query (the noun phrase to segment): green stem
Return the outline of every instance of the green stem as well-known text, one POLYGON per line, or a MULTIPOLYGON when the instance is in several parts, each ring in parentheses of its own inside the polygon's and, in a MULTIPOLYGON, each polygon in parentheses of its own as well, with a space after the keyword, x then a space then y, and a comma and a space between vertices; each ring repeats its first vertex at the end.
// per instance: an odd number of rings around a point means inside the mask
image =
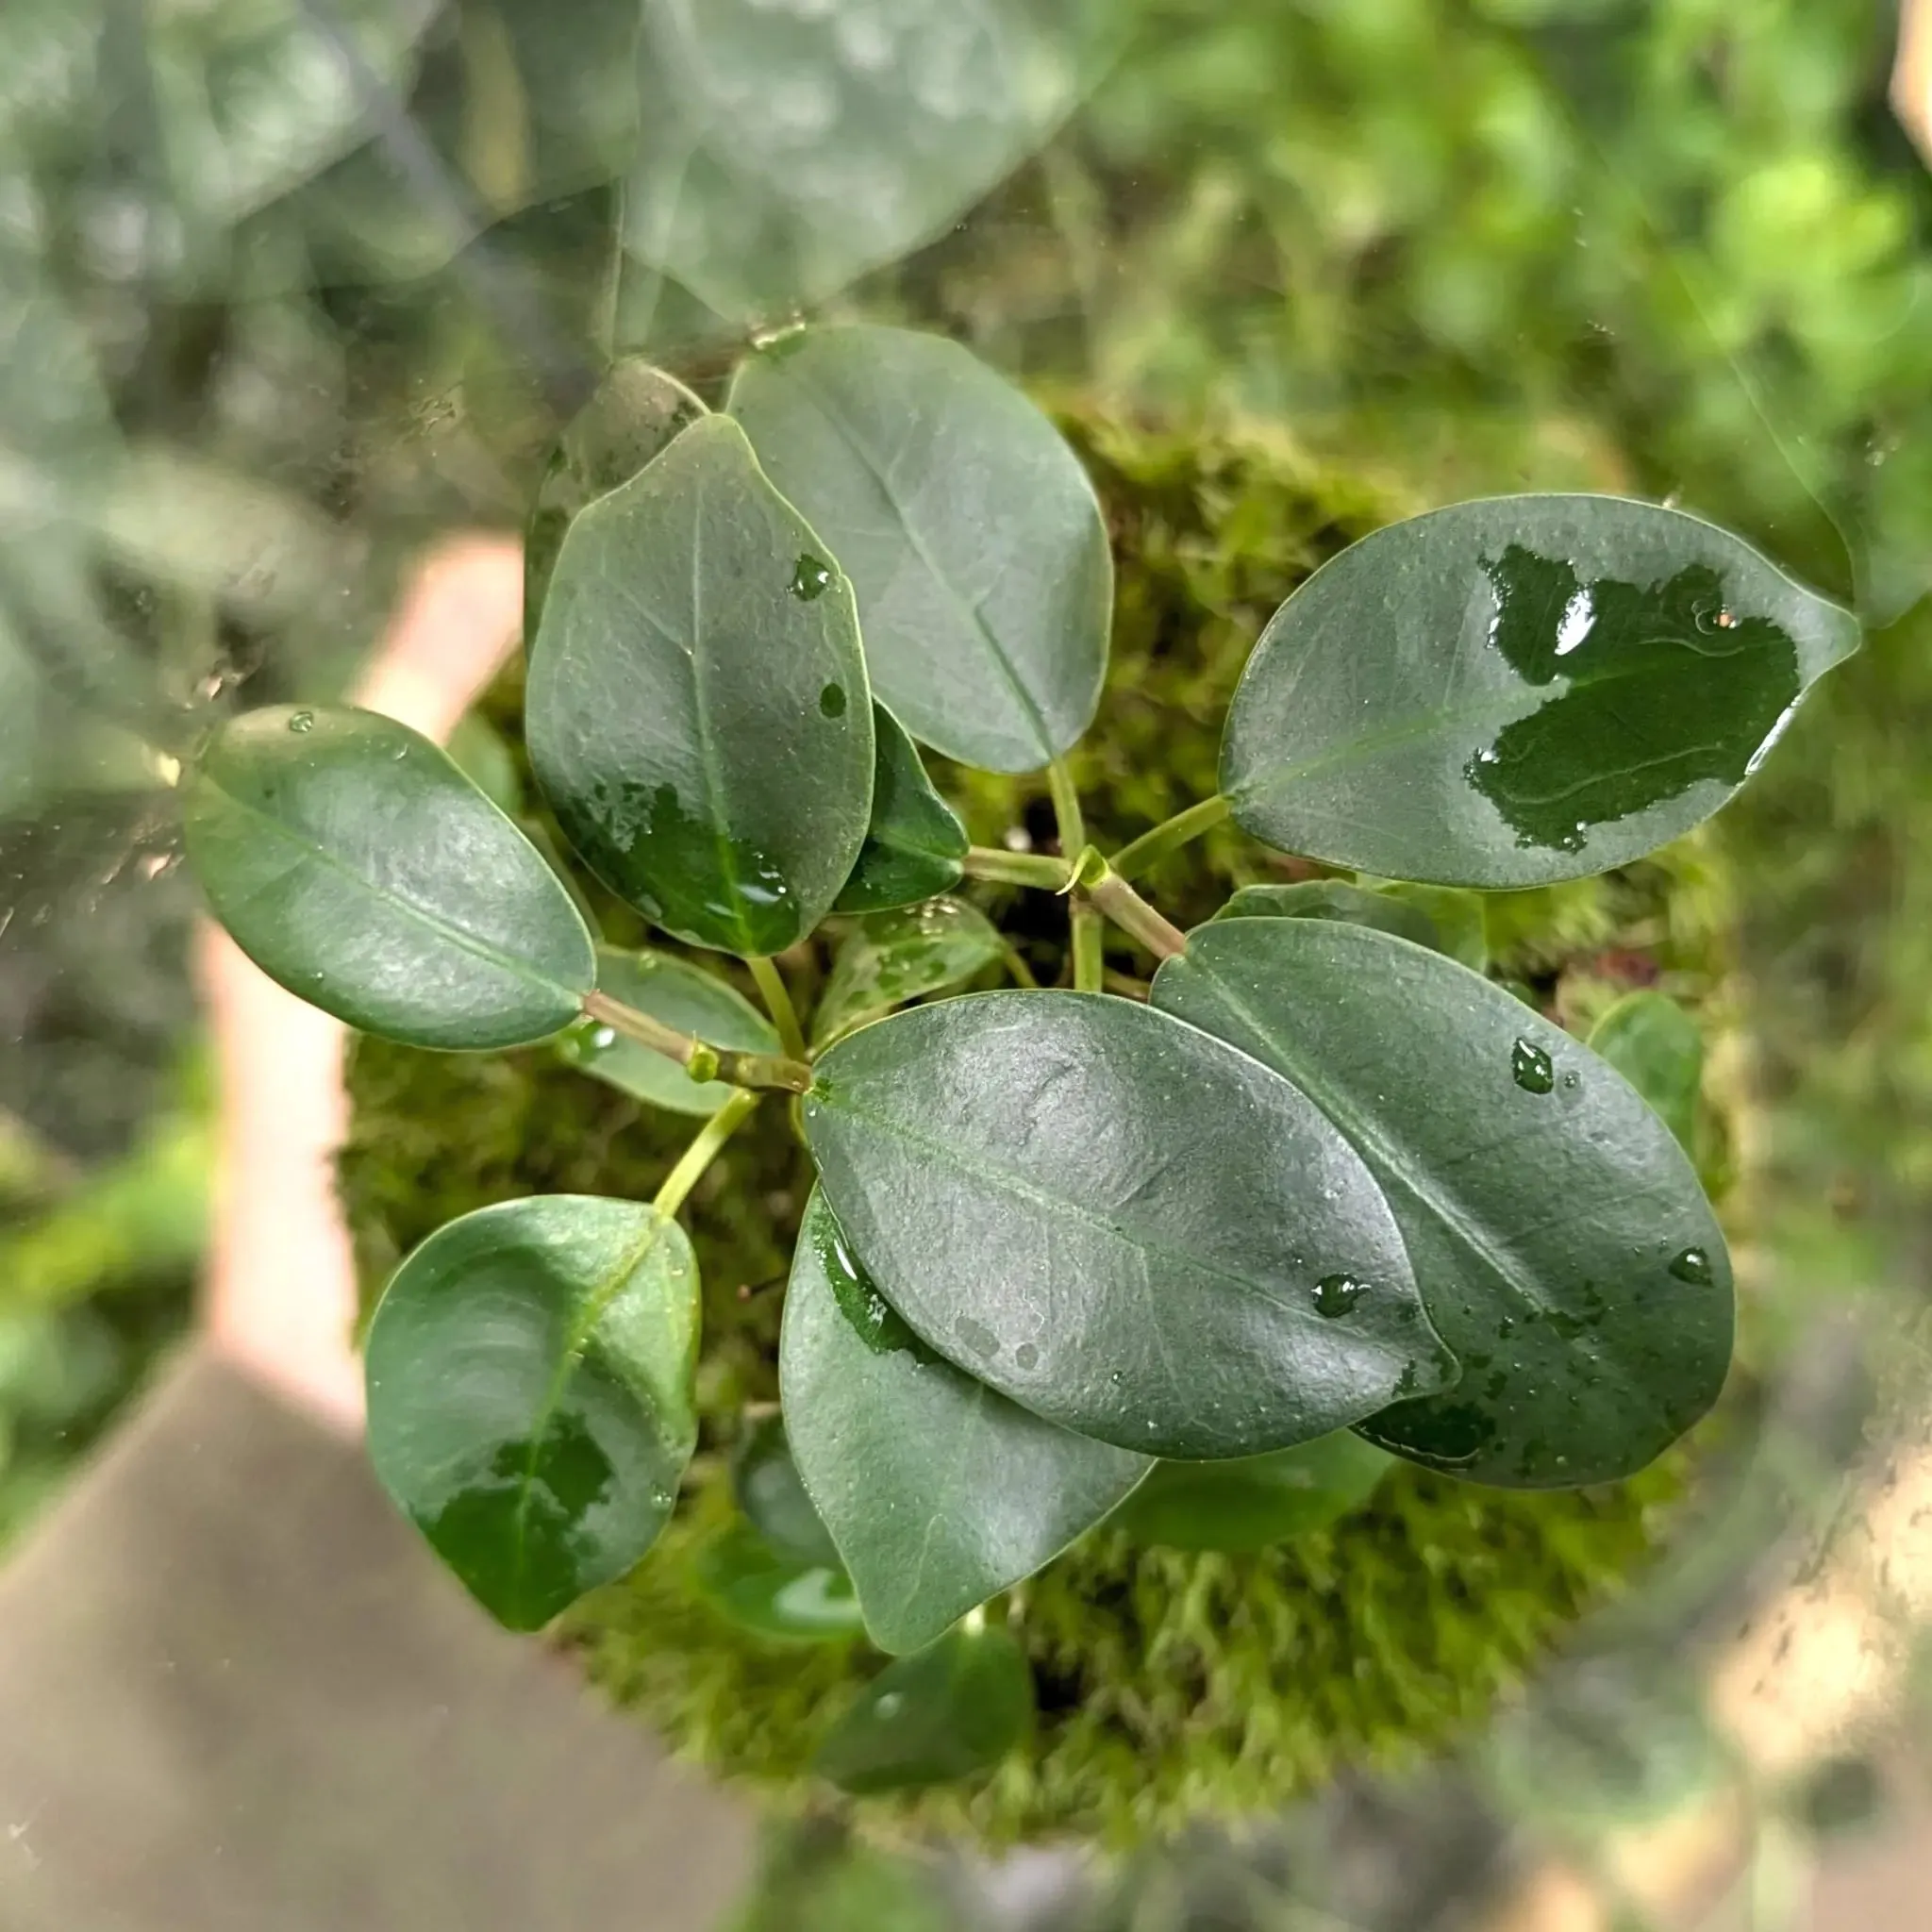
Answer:
POLYGON ((741 1088, 803 1092, 811 1085, 811 1068, 800 1058, 720 1049, 675 1029, 594 990, 584 997, 583 1013, 681 1065, 697 1081, 721 1080, 741 1088))
POLYGON ((1000 934, 1000 940, 1004 959, 1010 975, 1018 986, 1029 990, 1038 990, 1038 979, 1024 958, 1011 940, 1006 934, 1000 934))
POLYGON ((1219 793, 1181 811, 1124 846, 1111 860, 1113 870, 1124 878, 1136 875, 1226 820, 1232 808, 1228 798, 1219 793))
POLYGON ((1075 868, 1075 894, 1160 959, 1175 957, 1186 951, 1187 937, 1133 889, 1094 847, 1085 849, 1075 868))
POLYGON ((1057 821, 1061 853, 1070 858, 1081 851, 1087 842, 1081 805, 1070 773, 1062 758, 1055 758, 1048 767, 1050 791, 1057 821))
POLYGON ((624 270, 626 195, 624 179, 620 175, 610 189, 611 237, 597 312, 597 337, 607 370, 615 358, 618 324, 621 310, 624 270))
POLYGON ((777 1030, 785 1052, 796 1060, 808 1059, 808 1050, 797 1012, 782 975, 771 958, 752 957, 746 962, 764 1005, 777 1030))
POLYGON ((1105 973, 1104 941, 1104 924, 1099 912, 1089 903, 1076 896, 1070 911, 1072 945, 1074 991, 1097 993, 1104 990, 1105 973))
POLYGON ((1072 864, 1066 859, 1046 855, 1007 852, 996 848, 972 847, 960 862, 967 876, 995 882, 1036 888, 1058 892, 1065 891, 1072 877, 1072 864))
POLYGON ((691 1141, 663 1182, 654 1199, 654 1206, 666 1217, 676 1215, 692 1189, 729 1139, 758 1107, 762 1096, 753 1091, 741 1091, 731 1095, 691 1141))

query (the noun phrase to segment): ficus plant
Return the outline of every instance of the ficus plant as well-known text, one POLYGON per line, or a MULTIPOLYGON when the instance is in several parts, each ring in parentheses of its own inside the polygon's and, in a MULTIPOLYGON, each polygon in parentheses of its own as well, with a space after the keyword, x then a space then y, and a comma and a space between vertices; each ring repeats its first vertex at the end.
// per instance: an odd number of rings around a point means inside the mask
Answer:
POLYGON ((1106 676, 1113 582, 1108 528, 1079 461, 1035 406, 956 343, 888 327, 799 329, 748 354, 716 409, 662 371, 621 363, 560 441, 537 497, 527 546, 525 744, 575 861, 539 847, 440 750, 400 724, 348 708, 264 708, 222 725, 185 777, 186 846, 217 917, 272 977, 358 1028, 418 1046, 474 1051, 537 1041, 695 1127, 654 1200, 524 1197, 461 1216, 407 1256, 366 1336, 370 1448, 378 1477, 452 1570, 505 1624, 532 1630, 644 1556, 673 1513, 698 1438, 699 1276, 679 1213, 711 1158, 758 1107, 789 1108, 817 1176, 784 1293, 778 1414, 747 1418, 734 1469, 739 1518, 704 1554, 705 1588, 741 1624, 790 1642, 865 1634, 891 1662, 824 1740, 822 1769, 854 1792, 958 1777, 991 1762, 1024 1731, 1033 1696, 1024 1657, 986 1609, 1105 1518, 1186 1547, 1254 1548, 1327 1521, 1363 1497, 1394 1456, 1477 1483, 1529 1489, 1601 1484, 1643 1468, 1712 1406, 1732 1353, 1732 1277, 1724 1241, 1687 1150, 1700 1045, 1694 1024, 1655 992, 1623 1002, 1585 1044, 1483 972, 1481 891, 1545 885, 1625 864, 1705 821, 1753 774, 1813 681, 1857 646, 1857 625, 1735 537, 1679 510, 1603 495, 1523 495, 1459 504, 1378 530, 1316 571, 1263 628, 1226 717, 1218 791, 1111 854, 1089 844, 1064 757, 1092 723, 1106 676), (1228 818, 1311 876, 1241 889, 1208 923, 1182 932, 1133 883, 1228 818), (923 763, 921 746, 987 772, 1047 773, 1058 838, 976 848, 923 763), (1045 988, 965 889, 974 880, 1061 900, 1071 984, 1045 988), (600 943, 577 868, 664 935, 642 952, 600 943), (824 930, 834 962, 808 1013, 789 960, 824 930), (1108 974, 1106 925, 1152 960, 1147 982, 1108 974))

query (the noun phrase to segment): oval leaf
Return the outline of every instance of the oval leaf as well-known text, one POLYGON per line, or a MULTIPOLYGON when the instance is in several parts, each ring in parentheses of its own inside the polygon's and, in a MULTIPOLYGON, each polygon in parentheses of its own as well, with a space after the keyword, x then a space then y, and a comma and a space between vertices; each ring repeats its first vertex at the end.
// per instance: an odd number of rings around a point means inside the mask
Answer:
POLYGON ((815 1764, 822 1775, 857 1796, 958 1781, 991 1770, 1029 1733, 1036 1709, 1031 1670, 1018 1642, 1004 1629, 989 1628, 974 1632, 957 1628, 925 1651, 895 1661, 869 1683, 823 1740, 815 1764))
POLYGON ((640 475, 582 511, 565 535, 529 667, 525 724, 531 761, 568 837, 605 882, 654 922, 691 942, 749 956, 781 952, 818 924, 848 877, 869 822, 874 756, 872 709, 851 593, 816 535, 767 483, 737 425, 717 415, 696 423, 640 475))
POLYGON ((1254 1454, 1308 1440, 1372 1414, 1400 1394, 1443 1388, 1455 1371, 1424 1315, 1394 1221, 1360 1158, 1295 1087, 1257 1061, 1166 1014, 1106 995, 1009 991, 960 998, 900 1013, 850 1036, 825 1056, 803 1114, 829 1208, 885 1298, 929 1344, 1004 1394, 1061 1427, 1141 1453, 1192 1459, 1254 1454))
POLYGON ((183 788, 185 848, 215 915, 258 966, 301 998, 366 1031, 412 1044, 441 1048, 495 1048, 542 1039, 575 1020, 596 974, 591 938, 564 888, 530 842, 428 740, 389 718, 349 708, 267 707, 225 724, 204 751, 183 788))
POLYGON ((707 413, 702 401, 675 378, 640 358, 623 358, 607 372, 591 399, 566 427, 540 485, 525 538, 524 628, 526 639, 536 637, 549 583, 570 523, 592 501, 627 482, 665 450, 682 430, 707 413))
POLYGON ((705 1597, 734 1624, 759 1636, 780 1641, 800 1642, 845 1641, 862 1636, 865 1627, 852 1583, 837 1565, 811 1564, 773 1549, 749 1523, 734 1523, 700 1549, 693 1562, 693 1576, 705 1597))
POLYGON ((1274 615, 1248 664, 1229 714, 1220 775, 1239 824, 1276 847, 1384 876, 1499 888, 1527 886, 1602 871, 1657 848, 1719 809, 1769 749, 1803 691, 1858 644, 1856 620, 1798 586, 1739 539, 1684 513, 1618 498, 1547 494, 1457 504, 1374 533, 1322 567, 1274 615))
POLYGON ((732 1459, 733 1491, 741 1509, 774 1551, 801 1564, 837 1568, 841 1563, 838 1549, 805 1487, 792 1457, 782 1418, 774 1415, 762 1418, 749 1428, 732 1459))
POLYGON ((1621 1073, 1669 1126, 1678 1141, 1694 1158, 1697 1110, 1705 1050, 1703 1036, 1695 1020, 1673 1000, 1654 991, 1632 991, 1606 1011, 1589 1036, 1590 1048, 1621 1073))
POLYGON ((913 737, 965 763, 1003 773, 1038 770, 1079 740, 1095 713, 1104 679, 1112 600, 1112 563, 1101 509, 1084 470, 1051 423, 1021 393, 956 343, 932 335, 858 325, 787 337, 741 367, 728 401, 774 482, 824 535, 855 585, 875 691, 913 737))
POLYGON ((647 1551, 670 1515, 697 1436, 691 1389, 699 1322, 698 1270, 678 1224, 646 1204, 558 1194, 506 1202, 465 1215, 431 1235, 399 1267, 372 1319, 366 1351, 370 1457, 384 1487, 477 1599, 508 1628, 537 1629, 590 1589, 625 1572, 647 1551))
POLYGON ((1114 1517, 1114 1524, 1141 1541, 1186 1550, 1256 1551, 1324 1527, 1361 1505, 1378 1485, 1394 1458, 1352 1431, 1341 1431, 1295 1447, 1261 1457, 1210 1463, 1160 1462, 1114 1517))
POLYGON ((911 740, 882 705, 874 704, 875 759, 871 821, 854 870, 833 909, 844 912, 871 912, 914 904, 947 891, 960 879, 970 841, 964 824, 934 789, 911 740))
POLYGON ((1419 1461, 1502 1487, 1557 1487, 1610 1480, 1641 1469, 1714 1402, 1730 1359, 1731 1270, 1721 1234, 1690 1164, 1659 1120, 1611 1068, 1501 989, 1437 955, 1365 928, 1306 921, 1241 920, 1204 926, 1157 974, 1152 996, 1158 1007, 1209 1029, 1292 1078, 1357 1145, 1388 1193, 1433 1322, 1464 1366, 1455 1392, 1393 1407, 1363 1430, 1374 1441, 1419 1461))
POLYGON ((868 1020, 910 1001, 961 983, 1001 957, 1004 945, 997 928, 974 908, 959 900, 941 899, 865 917, 841 946, 813 1019, 813 1041, 820 1047, 868 1020))
POLYGON ((798 1467, 857 1587, 873 1641, 889 1653, 911 1653, 933 1641, 968 1610, 1037 1571, 1112 1509, 1149 1471, 1149 1459, 1067 1432, 1029 1413, 941 1359, 914 1336, 858 1268, 820 1192, 814 1192, 801 1230, 784 1311, 779 1374, 798 1467))
MULTIPOLYGON (((721 1048, 775 1055, 781 1048, 772 1023, 731 986, 702 968, 665 953, 597 948, 597 988, 622 1003, 680 1031, 721 1048)), ((676 1062, 588 1017, 561 1036, 557 1052, 570 1063, 648 1104, 681 1113, 708 1116, 724 1105, 734 1090, 724 1081, 694 1082, 676 1062)))

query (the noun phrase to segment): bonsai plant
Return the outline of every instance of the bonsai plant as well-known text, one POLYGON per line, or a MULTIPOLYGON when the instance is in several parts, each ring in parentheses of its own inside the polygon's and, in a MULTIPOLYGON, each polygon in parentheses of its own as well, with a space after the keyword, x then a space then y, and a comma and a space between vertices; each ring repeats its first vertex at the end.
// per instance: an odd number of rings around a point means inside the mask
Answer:
MULTIPOLYGON (((185 781, 188 850, 216 914, 265 971, 369 1033, 417 1047, 492 1051, 543 1041, 607 1084, 701 1124, 649 1201, 561 1194, 507 1200, 458 1218, 402 1260, 369 1324, 370 1442, 378 1476, 476 1597, 512 1627, 536 1629, 680 1536, 707 1599, 786 1658, 830 1657, 844 1705, 808 1741, 824 1776, 858 1795, 949 1785, 1009 1762, 1049 1683, 1030 1638, 1066 1618, 1064 1551, 1099 1524, 1165 1546, 1269 1548, 1346 1512, 1397 1464, 1442 1492, 1584 1491, 1644 1471, 1711 1406, 1730 1360, 1729 1260, 1689 1153, 1696 1030, 1652 994, 1607 1014, 1595 1053, 1484 973, 1480 890, 1548 886, 1620 868, 1702 822, 1746 779, 1808 685, 1857 645, 1857 625, 1734 538, 1676 511, 1611 497, 1513 497, 1457 506, 1373 532, 1319 569, 1265 626, 1228 710, 1216 790, 1108 854, 1090 841, 1070 762, 1105 682, 1113 574, 1108 528, 1088 476, 1046 417, 954 344, 888 328, 787 334, 744 361, 719 413, 660 371, 620 364, 557 452, 531 528, 524 728, 531 765, 576 861, 540 849, 442 755, 398 725, 354 711, 273 707, 221 726, 185 781), (726 1143, 758 1109, 791 1116, 817 1177, 785 1284, 731 1284, 781 1319, 776 1414, 758 1399, 677 1216, 726 1143), (1134 881, 1185 875, 1193 843, 1229 824, 1332 874, 1241 889, 1182 929, 1134 881), (1047 772, 1058 833, 975 846, 918 747, 985 773, 1047 772), (601 900, 679 943, 600 948, 586 916, 601 900), (1059 902, 1068 986, 1039 986, 1027 938, 1059 902), (796 995, 825 922, 843 937, 808 1018, 796 995), (1155 966, 1150 980, 1108 969, 1106 927, 1155 966), (953 891, 974 880, 1012 893, 1002 924, 953 891), (758 1006, 702 959, 743 961, 758 1006), (958 993, 994 969, 1017 986, 958 993)), ((1137 1583, 1088 1574, 1088 1597, 1137 1583)))

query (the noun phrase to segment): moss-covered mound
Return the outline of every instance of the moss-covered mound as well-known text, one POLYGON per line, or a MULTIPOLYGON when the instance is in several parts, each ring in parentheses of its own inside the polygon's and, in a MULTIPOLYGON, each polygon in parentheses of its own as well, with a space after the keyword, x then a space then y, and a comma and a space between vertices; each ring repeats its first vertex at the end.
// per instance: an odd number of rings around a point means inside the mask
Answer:
MULTIPOLYGON (((1123 1842, 1208 1814, 1235 1816, 1276 1806, 1344 1766, 1380 1765, 1436 1747, 1480 1718, 1579 1615, 1639 1572, 1683 1467, 1674 1458, 1626 1484, 1573 1493, 1524 1494, 1474 1488, 1400 1465, 1366 1505, 1326 1531, 1255 1556, 1191 1555, 1136 1546, 1120 1531, 1100 1530, 998 1605, 1035 1662, 1041 1715, 1033 1742, 980 1786, 863 1803, 862 1821, 886 1830, 964 1824, 993 1843, 1070 1832, 1123 1842)), ((808 1770, 823 1728, 883 1659, 861 1644, 779 1645, 726 1623, 695 1587, 692 1552, 732 1511, 725 1462, 749 1406, 773 1402, 783 1277, 808 1184, 803 1155, 782 1108, 765 1108, 705 1176, 687 1214, 705 1276, 704 1441, 675 1524, 638 1571, 572 1611, 564 1632, 593 1678, 712 1771, 745 1777, 793 1808, 832 1802, 808 1770)), ((1072 759, 1095 840, 1116 845, 1214 789, 1220 721, 1255 636, 1273 608, 1323 559, 1405 507, 1312 469, 1289 446, 1253 436, 1175 437, 1071 415, 1065 420, 1107 502, 1121 573, 1112 678, 1097 728, 1072 759)), ((402 1253, 450 1216, 515 1194, 560 1189, 648 1197, 691 1131, 691 1122, 655 1114, 537 1049, 497 1056, 438 1056, 364 1041, 353 1063, 354 1129, 341 1173, 367 1287, 375 1290, 402 1253)), ((1578 1024, 1630 984, 1659 983, 1720 1024, 1728 906, 1703 847, 1693 841, 1623 874, 1546 891, 1491 896, 1486 912, 1495 968, 1560 1019, 1578 1024)), ((1225 826, 1149 875, 1146 891, 1182 924, 1206 917, 1235 884, 1308 872, 1225 826)), ((934 773, 986 842, 1051 836, 1044 785, 940 767, 934 773)), ((1045 983, 1061 972, 1064 913, 1049 897, 976 890, 1045 983)), ((825 961, 805 949, 786 962, 808 993, 825 961)), ((643 937, 629 915, 609 907, 612 937, 643 937)), ((1125 951, 1111 959, 1124 991, 1141 965, 1125 951)), ((514 730, 515 691, 505 690, 497 717, 514 730)))

